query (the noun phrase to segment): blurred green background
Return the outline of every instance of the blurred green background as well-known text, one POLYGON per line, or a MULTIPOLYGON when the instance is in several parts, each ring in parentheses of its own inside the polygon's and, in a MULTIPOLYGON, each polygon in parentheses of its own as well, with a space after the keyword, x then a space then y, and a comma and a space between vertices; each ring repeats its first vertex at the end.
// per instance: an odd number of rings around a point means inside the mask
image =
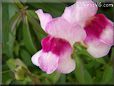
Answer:
MULTIPOLYGON (((114 84, 114 47, 112 47, 108 55, 102 58, 96 59, 91 56, 87 53, 85 48, 78 44, 75 44, 75 48, 74 55, 72 55, 76 60, 76 66, 77 64, 76 70, 69 74, 62 74, 55 72, 49 75, 45 73, 37 67, 32 64, 31 60, 31 56, 41 49, 41 39, 47 35, 41 28, 38 17, 34 12, 38 9, 43 9, 44 11, 49 13, 54 17, 60 16, 63 12, 65 7, 70 5, 74 3, 66 3, 61 1, 61 3, 46 3, 42 1, 33 3, 18 1, 19 0, 14 0, 14 2, 12 3, 8 3, 2 2, 2 44, 3 42, 2 49, 2 84, 53 84, 69 84, 67 83, 74 84, 114 84)), ((98 13, 102 13, 104 14, 110 19, 114 22, 114 7, 100 7, 98 13)))

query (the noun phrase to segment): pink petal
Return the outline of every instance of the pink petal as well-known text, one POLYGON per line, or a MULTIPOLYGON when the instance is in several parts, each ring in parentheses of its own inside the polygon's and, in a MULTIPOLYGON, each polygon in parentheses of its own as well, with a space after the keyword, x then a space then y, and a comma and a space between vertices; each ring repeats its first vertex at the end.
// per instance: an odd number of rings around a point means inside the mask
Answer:
POLYGON ((75 67, 76 67, 76 63, 75 63, 74 59, 71 59, 71 55, 70 54, 72 53, 66 53, 60 57, 61 57, 59 61, 59 64, 57 69, 57 71, 61 72, 61 73, 64 73, 64 74, 70 73, 75 70, 75 67), (69 55, 68 55, 69 54, 69 55), (70 55, 70 56, 69 55, 70 55))
POLYGON ((42 52, 42 55, 40 56, 38 60, 39 64, 39 67, 48 74, 50 74, 55 71, 58 66, 58 63, 59 57, 51 52, 42 52))
POLYGON ((109 45, 114 45, 114 26, 109 25, 109 26, 106 27, 106 28, 102 33, 100 37, 101 40, 105 43, 109 45))
POLYGON ((31 59, 33 64, 37 66, 39 66, 38 60, 42 52, 42 50, 39 51, 35 54, 33 55, 31 59))
POLYGON ((97 58, 102 57, 108 54, 111 47, 111 46, 108 45, 104 43, 99 41, 100 40, 95 40, 97 41, 93 41, 89 43, 88 42, 88 46, 87 50, 93 57, 97 58))
POLYGON ((78 23, 83 26, 84 26, 86 21, 91 17, 95 15, 98 9, 97 5, 91 0, 76 0, 76 3, 69 7, 66 7, 64 12, 62 16, 63 17, 68 21, 71 23, 79 22, 78 23))
MULTIPOLYGON (((67 41, 65 44, 65 40, 64 43, 63 42, 59 49, 62 50, 61 53, 60 55, 59 53, 59 60, 57 70, 59 72, 66 74, 71 72, 75 69, 76 65, 74 59, 71 58, 72 52, 72 50, 71 45, 70 47, 67 43, 66 45, 67 41)), ((60 41, 59 40, 59 42, 60 42, 60 41)))
POLYGON ((42 29, 45 31, 46 26, 48 22, 50 22, 52 20, 52 16, 51 15, 47 13, 42 13, 44 12, 40 9, 34 12, 38 13, 37 14, 39 18, 41 25, 42 29))
POLYGON ((86 35, 85 31, 78 25, 77 24, 73 25, 66 21, 65 19, 61 18, 58 18, 54 19, 50 22, 48 24, 46 28, 46 31, 51 35, 55 37, 61 38, 66 40, 70 42, 71 45, 75 44, 74 43, 82 40, 85 39, 86 35))
POLYGON ((93 56, 97 58, 100 57, 102 57, 108 54, 109 51, 111 46, 113 45, 114 41, 113 42, 114 38, 113 40, 114 35, 113 30, 114 30, 113 25, 113 23, 107 18, 102 14, 98 14, 96 15, 95 15, 93 19, 86 23, 86 26, 84 28, 87 34, 85 41, 85 43, 86 43, 88 47, 87 51, 93 56))

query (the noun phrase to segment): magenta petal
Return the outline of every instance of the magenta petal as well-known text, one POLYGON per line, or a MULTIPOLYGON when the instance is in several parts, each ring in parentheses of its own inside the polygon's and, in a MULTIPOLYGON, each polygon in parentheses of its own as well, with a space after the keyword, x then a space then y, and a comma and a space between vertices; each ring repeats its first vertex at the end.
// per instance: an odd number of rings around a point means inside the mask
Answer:
POLYGON ((50 52, 50 51, 55 54, 61 56, 59 55, 63 54, 68 48, 70 53, 71 51, 72 53, 72 49, 70 44, 68 43, 70 42, 65 41, 67 40, 62 39, 49 36, 43 39, 41 45, 42 43, 42 48, 44 52, 50 52))
POLYGON ((102 14, 97 14, 90 22, 86 24, 85 28, 84 28, 87 34, 85 41, 86 42, 95 40, 99 40, 107 44, 108 45, 112 45, 113 43, 114 32, 113 23, 102 14))

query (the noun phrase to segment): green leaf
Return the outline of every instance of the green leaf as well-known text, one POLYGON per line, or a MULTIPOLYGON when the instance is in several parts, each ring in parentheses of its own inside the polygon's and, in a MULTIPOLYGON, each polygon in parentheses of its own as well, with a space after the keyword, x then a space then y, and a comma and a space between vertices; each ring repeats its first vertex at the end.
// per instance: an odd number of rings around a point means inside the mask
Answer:
POLYGON ((14 73, 16 80, 23 80, 28 76, 30 75, 28 74, 32 74, 30 72, 24 63, 19 59, 9 59, 7 62, 7 64, 10 70, 14 73))
POLYGON ((12 58, 8 60, 7 63, 8 66, 11 71, 13 71, 17 68, 21 66, 22 66, 27 69, 26 65, 19 59, 14 59, 12 58))
POLYGON ((27 11, 28 20, 32 26, 34 31, 36 35, 40 42, 42 39, 43 38, 47 35, 46 34, 43 30, 38 22, 39 21, 35 19, 34 16, 31 15, 32 12, 28 11, 30 12, 27 11))
POLYGON ((7 84, 11 83, 12 79, 13 81, 12 75, 12 71, 9 69, 7 64, 3 65, 2 66, 2 71, 0 71, 0 75, 2 75, 2 84, 7 84))
POLYGON ((14 55, 17 57, 18 57, 20 52, 19 51, 21 47, 20 48, 21 45, 17 42, 15 41, 14 51, 14 55))
POLYGON ((75 56, 76 61, 76 65, 77 67, 75 71, 75 73, 76 77, 80 84, 92 84, 93 82, 91 75, 89 73, 85 68, 83 63, 79 57, 75 56))
POLYGON ((32 40, 31 34, 29 28, 27 17, 28 16, 25 16, 23 22, 23 40, 24 44, 28 51, 32 54, 36 52, 37 51, 32 40))
POLYGON ((3 16, 4 14, 3 19, 3 29, 4 27, 3 32, 3 53, 4 53, 9 57, 13 57, 13 48, 15 37, 16 30, 11 31, 13 30, 11 29, 17 29, 15 28, 19 26, 18 25, 20 22, 20 16, 19 18, 20 14, 18 13, 14 13, 16 12, 16 8, 15 10, 13 9, 10 9, 13 7, 14 9, 14 6, 15 5, 4 3, 3 6, 4 11, 3 9, 3 16), (11 12, 13 13, 10 13, 11 12))
MULTIPOLYGON (((1 11, 0 16, 0 45, 2 42, 2 3, 0 3, 0 13, 1 11)), ((1 49, 1 45, 0 47, 1 49)), ((0 50, 0 52, 1 52, 1 51, 0 50)))
POLYGON ((10 84, 13 79, 11 75, 13 73, 10 71, 2 71, 2 84, 10 84))
POLYGON ((53 72, 55 73, 51 74, 50 79, 51 77, 51 82, 54 84, 58 81, 61 75, 61 74, 57 72, 53 72))
POLYGON ((27 70, 27 69, 22 66, 20 66, 16 68, 15 71, 15 76, 16 80, 22 80, 26 79, 27 75, 28 75, 27 70))
POLYGON ((103 76, 102 79, 101 83, 102 82, 104 84, 108 84, 111 80, 113 76, 113 70, 112 66, 107 64, 106 66, 105 64, 103 76))
POLYGON ((28 52, 24 49, 20 49, 20 52, 21 58, 26 65, 28 66, 32 66, 33 65, 31 61, 31 55, 28 53, 30 52, 28 52))
POLYGON ((16 36, 16 32, 17 28, 19 25, 21 21, 21 17, 19 13, 17 13, 13 16, 12 17, 10 21, 10 26, 9 29, 10 27, 9 35, 8 39, 9 37, 9 39, 7 43, 9 52, 9 56, 12 57, 13 57, 13 49, 16 36))
POLYGON ((9 21, 8 23, 9 19, 9 15, 8 8, 8 3, 3 3, 2 6, 2 22, 3 30, 2 28, 3 38, 2 37, 3 45, 3 53, 7 54, 7 56, 9 52, 8 51, 8 47, 7 43, 9 34, 9 21))
POLYGON ((59 79, 57 83, 61 84, 65 84, 66 82, 66 75, 65 74, 61 74, 59 77, 59 79))
POLYGON ((14 62, 16 66, 17 67, 22 66, 27 69, 27 67, 21 60, 17 58, 16 60, 15 58, 15 62, 14 62))
POLYGON ((43 83, 50 84, 48 83, 54 84, 58 83, 58 82, 60 78, 61 74, 55 71, 56 72, 54 72, 51 74, 42 73, 41 76, 38 76, 43 78, 41 78, 43 81, 43 83))
POLYGON ((7 62, 7 64, 10 70, 13 71, 14 71, 16 67, 15 60, 16 59, 9 59, 7 62))
POLYGON ((35 12, 34 10, 27 10, 27 14, 33 18, 38 20, 38 16, 35 12))
POLYGON ((102 64, 106 64, 105 60, 102 58, 95 58, 95 61, 101 63, 102 64))
POLYGON ((76 54, 79 56, 84 55, 84 58, 82 58, 88 61, 93 60, 93 61, 96 60, 94 61, 98 62, 102 64, 105 64, 106 63, 104 59, 102 58, 96 58, 92 56, 88 53, 86 48, 80 44, 79 43, 75 43, 74 45, 75 51, 76 49, 76 54), (85 57, 86 57, 86 58, 85 59, 85 57))
POLYGON ((14 0, 14 2, 17 6, 20 10, 21 9, 24 8, 23 4, 18 0, 14 0))
POLYGON ((111 54, 111 58, 113 62, 114 56, 114 47, 112 47, 111 54))
POLYGON ((18 10, 14 3, 10 3, 8 6, 9 18, 10 20, 14 14, 15 16, 15 14, 18 10))

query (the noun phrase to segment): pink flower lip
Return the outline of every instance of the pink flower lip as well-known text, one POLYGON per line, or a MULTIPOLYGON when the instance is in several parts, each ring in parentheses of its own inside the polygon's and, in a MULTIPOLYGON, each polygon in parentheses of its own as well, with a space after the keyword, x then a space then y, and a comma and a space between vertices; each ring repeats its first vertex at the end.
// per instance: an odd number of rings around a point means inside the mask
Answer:
POLYGON ((34 64, 40 68, 45 72, 48 74, 50 74, 54 72, 56 70, 62 73, 66 73, 64 74, 72 72, 75 68, 75 62, 71 57, 72 52, 72 48, 70 44, 66 40, 58 38, 52 37, 53 36, 48 36, 42 40, 42 50, 38 52, 34 55, 33 54, 32 60, 33 64, 34 64))

